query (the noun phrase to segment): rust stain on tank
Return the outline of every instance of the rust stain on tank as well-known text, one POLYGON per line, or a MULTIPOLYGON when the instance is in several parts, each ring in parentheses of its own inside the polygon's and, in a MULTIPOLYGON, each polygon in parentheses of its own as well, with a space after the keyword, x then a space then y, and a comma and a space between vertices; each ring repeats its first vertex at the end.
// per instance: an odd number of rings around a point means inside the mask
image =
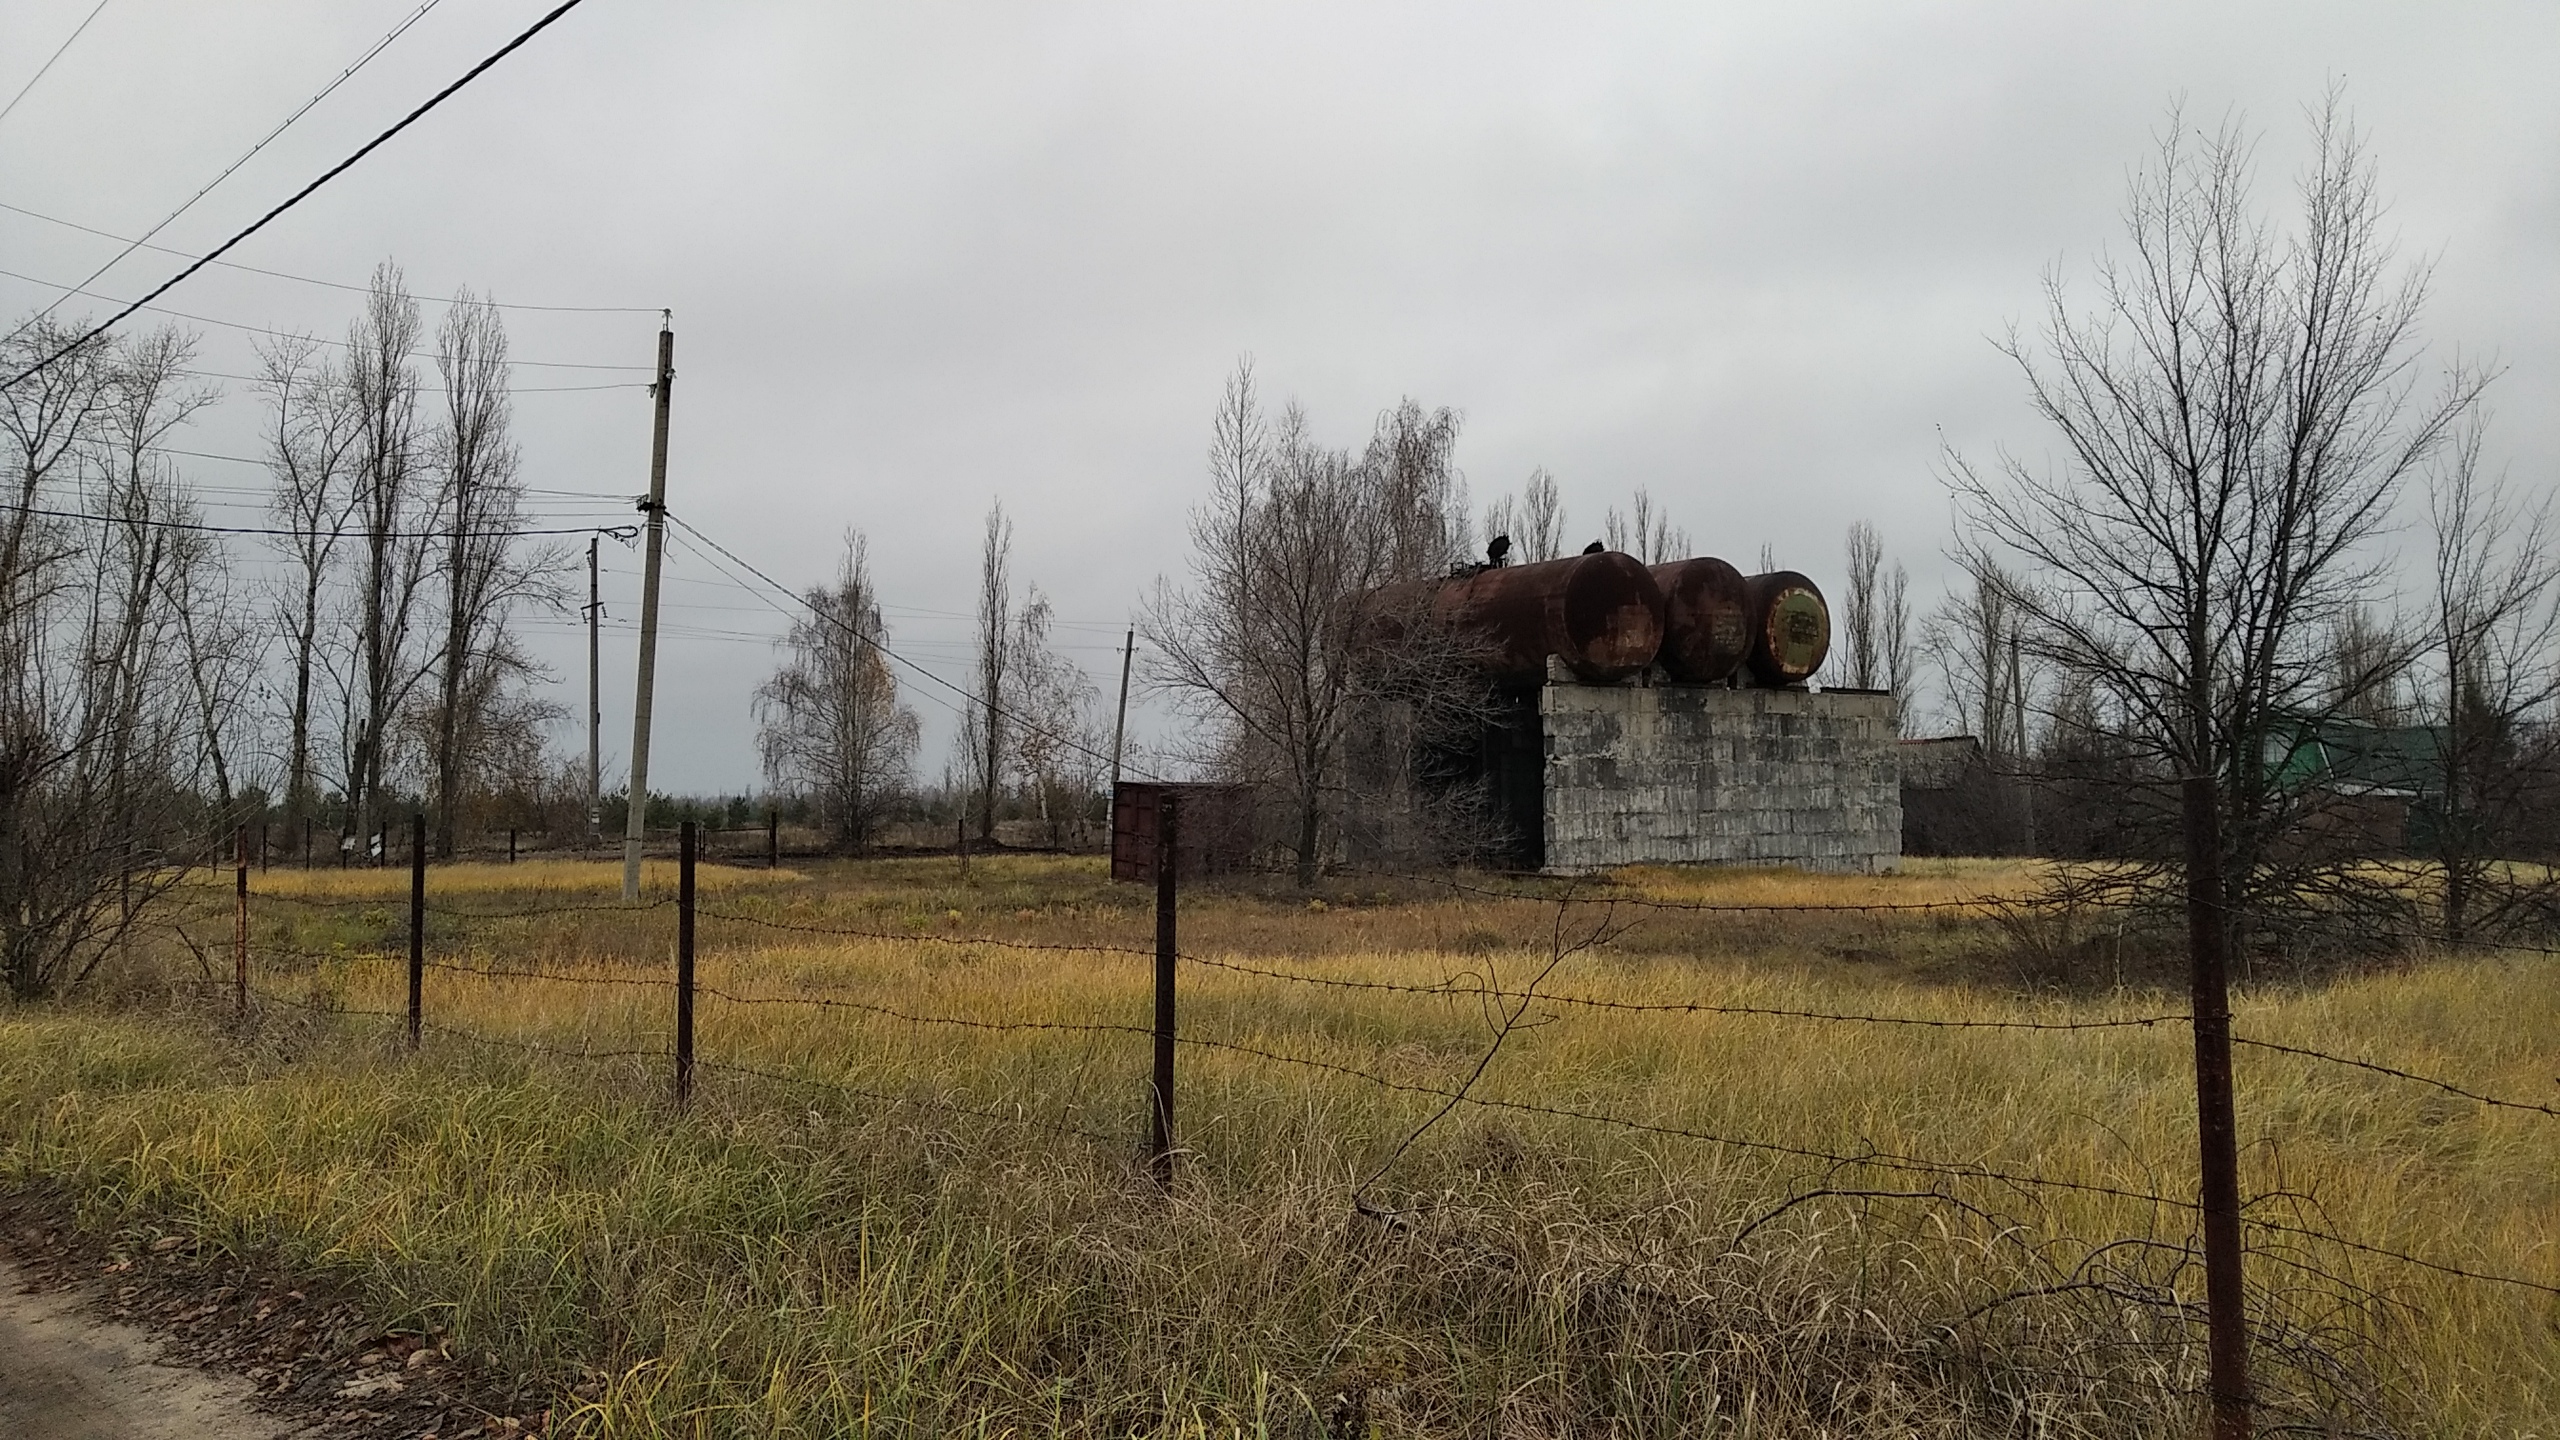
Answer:
POLYGON ((1658 660, 1673 679, 1687 683, 1715 683, 1725 680, 1748 659, 1753 649, 1752 616, 1745 577, 1730 563, 1713 557, 1698 557, 1649 567, 1665 601, 1665 634, 1658 660))
POLYGON ((1484 632, 1495 650, 1489 665, 1496 679, 1524 685, 1543 682, 1547 657, 1553 654, 1586 683, 1613 683, 1639 673, 1655 659, 1665 635, 1664 598, 1651 573, 1632 556, 1612 551, 1487 570, 1443 583, 1434 595, 1434 609, 1447 621, 1484 632))

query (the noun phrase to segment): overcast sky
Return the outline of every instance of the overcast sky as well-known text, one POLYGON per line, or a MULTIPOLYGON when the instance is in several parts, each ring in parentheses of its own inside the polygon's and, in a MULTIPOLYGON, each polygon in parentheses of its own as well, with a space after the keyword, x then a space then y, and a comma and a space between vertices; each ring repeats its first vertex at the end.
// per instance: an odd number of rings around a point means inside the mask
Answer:
MULTIPOLYGON (((982 516, 998 497, 1017 518, 1016 573, 1055 597, 1072 657, 1110 689, 1119 632, 1144 586, 1186 567, 1185 512, 1202 496, 1210 410, 1239 355, 1344 446, 1402 395, 1467 416, 1459 457, 1479 505, 1544 465, 1559 478, 1576 541, 1645 485, 1699 546, 1748 566, 1764 543, 1836 592, 1845 525, 1872 518, 1926 606, 1943 589, 1949 521, 1937 454, 2046 450, 1994 337, 2036 314, 2042 273, 2085 274, 2172 99, 2208 125, 2237 112, 2263 133, 2261 195, 2281 209, 2303 147, 2303 111, 2335 80, 2372 140, 2404 254, 2436 264, 2430 346, 2501 361, 2491 452, 2540 490, 2560 457, 2560 5, 1761 6, 685 4, 592 0, 230 257, 350 286, 393 257, 423 297, 467 285, 518 305, 671 307, 678 343, 669 506, 786 584, 821 579, 847 526, 865 529, 899 649, 960 676, 982 516)), ((0 126, 0 203, 125 237, 158 222, 419 6, 419 0, 112 1, 0 126)), ((160 235, 199 252, 263 212, 528 25, 548 0, 448 0, 160 235)), ((700 794, 757 784, 748 694, 771 665, 779 617, 693 554, 672 554, 653 786, 700 794)), ((649 400, 634 383, 641 371, 521 366, 515 374, 527 483, 547 490, 630 496, 646 487, 649 400)), ((354 294, 231 270, 207 270, 162 303, 196 317, 207 372, 250 374, 252 326, 343 334, 354 294)), ((0 209, 0 310, 22 316, 114 254, 115 242, 0 209)), ((508 325, 519 360, 646 368, 656 315, 514 311, 508 325)), ((0 0, 0 105, 72 33, 97 0, 0 0)), ((253 455, 254 401, 240 383, 177 444, 213 455, 253 455)), ((210 458, 185 462, 223 519, 253 521, 257 469, 210 458)), ((627 749, 632 635, 611 631, 605 653, 608 769, 627 749)), ((577 704, 584 652, 565 619, 528 626, 577 704)), ((94 286, 130 298, 182 263, 145 250, 94 286)), ((637 554, 606 545, 608 612, 636 614, 637 554)), ((938 771, 950 717, 929 686, 909 687, 929 732, 920 772, 938 771)), ((552 494, 538 508, 572 525, 628 513, 620 504, 552 494)))

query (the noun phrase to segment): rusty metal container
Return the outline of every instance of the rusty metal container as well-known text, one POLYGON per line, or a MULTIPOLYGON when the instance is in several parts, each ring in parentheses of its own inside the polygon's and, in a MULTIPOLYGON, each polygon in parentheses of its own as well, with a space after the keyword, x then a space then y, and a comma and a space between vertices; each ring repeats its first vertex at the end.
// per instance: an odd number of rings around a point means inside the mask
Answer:
POLYGON ((1815 583, 1801 573, 1783 570, 1748 577, 1745 582, 1751 628, 1751 649, 1748 661, 1751 674, 1762 685, 1781 688, 1801 685, 1818 670, 1828 652, 1831 626, 1827 603, 1815 583))
POLYGON ((1532 686, 1545 681, 1547 657, 1555 656, 1585 682, 1609 684, 1640 673, 1656 658, 1666 628, 1663 596, 1651 573, 1631 555, 1610 551, 1518 566, 1497 567, 1441 583, 1432 596, 1433 611, 1444 621, 1480 631, 1489 641, 1488 669, 1496 681, 1532 686))
POLYGON ((1698 557, 1649 567, 1665 601, 1665 636, 1657 659, 1672 679, 1687 683, 1718 683, 1730 677, 1751 655, 1753 648, 1752 614, 1745 577, 1727 561, 1711 557, 1698 557))
POLYGON ((1151 884, 1156 876, 1159 819, 1163 801, 1170 796, 1177 804, 1175 844, 1177 874, 1190 879, 1245 869, 1251 861, 1255 829, 1255 809, 1253 787, 1239 784, 1123 782, 1116 786, 1113 797, 1110 878, 1151 884))

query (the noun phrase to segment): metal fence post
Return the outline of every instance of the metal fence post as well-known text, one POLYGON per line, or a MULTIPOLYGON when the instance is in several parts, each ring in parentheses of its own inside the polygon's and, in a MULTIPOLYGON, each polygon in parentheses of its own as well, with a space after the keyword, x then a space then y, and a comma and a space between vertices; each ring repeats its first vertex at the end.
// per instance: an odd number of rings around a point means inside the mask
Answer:
POLYGON ((1177 801, 1169 791, 1160 793, 1157 815, 1156 875, 1157 879, 1155 997, 1151 1099, 1151 1164, 1158 1182, 1169 1183, 1173 1174, 1177 932, 1176 925, 1178 855, 1177 838, 1177 801))
POLYGON ((235 828, 235 1010, 245 1018, 248 1008, 249 944, 249 914, 248 905, 249 883, 248 847, 245 826, 235 828))
POLYGON ((693 1085, 694 1051, 695 952, 695 877, 698 842, 698 823, 689 819, 681 824, 678 895, 677 991, 674 1097, 679 1108, 689 1103, 693 1085))
POLYGON ((408 978, 407 1043, 413 1051, 419 1047, 422 1028, 422 1008, 426 871, 425 817, 422 811, 412 815, 410 854, 411 868, 408 978))
POLYGON ((518 832, 516 827, 510 827, 509 831, 508 852, 508 862, 511 866, 517 862, 518 854, 518 832))
POLYGON ((778 807, 769 805, 766 830, 766 856, 769 870, 779 870, 778 819, 778 807))
POLYGON ((2191 1005, 2199 1118, 2200 1204, 2205 1244, 2209 1378, 2213 1440, 2249 1440, 2253 1429, 2244 1284, 2229 1003, 2224 871, 2216 786, 2211 775, 2186 777, 2183 798, 2191 959, 2191 1005))

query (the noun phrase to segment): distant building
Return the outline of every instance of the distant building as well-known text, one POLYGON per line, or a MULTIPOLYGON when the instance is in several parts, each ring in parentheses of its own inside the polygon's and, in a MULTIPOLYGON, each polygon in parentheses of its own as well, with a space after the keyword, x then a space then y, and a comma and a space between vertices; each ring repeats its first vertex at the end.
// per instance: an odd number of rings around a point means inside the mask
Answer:
POLYGON ((2284 720, 2265 737, 2262 761, 2277 789, 2313 802, 2308 823, 2326 843, 2366 854, 2400 853, 2429 846, 2441 810, 2444 731, 2439 727, 2371 725, 2334 718, 2284 720))

